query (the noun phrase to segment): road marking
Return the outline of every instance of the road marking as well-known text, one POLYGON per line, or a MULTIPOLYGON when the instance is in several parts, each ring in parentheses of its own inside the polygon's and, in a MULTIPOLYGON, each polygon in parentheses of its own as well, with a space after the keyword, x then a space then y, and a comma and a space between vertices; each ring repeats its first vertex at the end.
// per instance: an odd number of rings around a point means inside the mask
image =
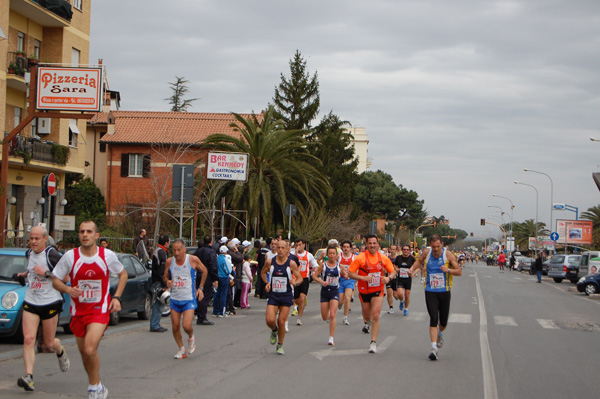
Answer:
POLYGON ((500 325, 517 326, 517 324, 514 318, 509 316, 494 316, 494 322, 496 325, 500 325))
POLYGON ((480 333, 480 343, 482 362, 483 379, 484 395, 484 399, 498 399, 498 393, 495 374, 487 332, 487 316, 481 289, 478 277, 476 276, 475 278, 477 294, 479 299, 480 333))
POLYGON ((476 305, 477 303, 478 305, 478 301, 477 297, 472 297, 472 304, 476 305))
POLYGON ((522 277, 515 277, 512 279, 517 280, 522 280, 522 277))
POLYGON ((450 314, 449 318, 449 322, 454 323, 461 323, 468 324, 472 323, 472 315, 470 314, 450 314))
MULTIPOLYGON (((328 356, 344 356, 353 355, 368 354, 368 349, 337 350, 334 349, 326 349, 309 353, 314 356, 319 360, 323 360, 322 359, 328 356)), ((396 336, 389 336, 379 345, 377 345, 377 353, 383 353, 396 338, 396 336)))
POLYGON ((559 328, 552 320, 548 319, 536 319, 536 320, 540 325, 542 327, 546 329, 559 329, 559 328))

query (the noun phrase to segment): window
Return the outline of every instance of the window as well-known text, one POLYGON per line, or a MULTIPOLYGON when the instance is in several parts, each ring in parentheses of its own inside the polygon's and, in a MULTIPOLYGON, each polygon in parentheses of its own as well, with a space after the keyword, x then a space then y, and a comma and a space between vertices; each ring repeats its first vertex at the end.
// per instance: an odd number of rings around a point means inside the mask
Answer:
POLYGON ((77 147, 77 142, 78 136, 80 132, 77 125, 77 120, 73 119, 69 119, 69 146, 73 147, 77 147))
POLYGON ((15 107, 14 116, 14 127, 17 127, 21 121, 22 109, 18 107, 15 107))
POLYGON ((80 51, 74 48, 72 48, 72 55, 71 66, 74 67, 78 67, 80 63, 80 51))
POLYGON ((34 42, 34 50, 33 54, 35 57, 35 58, 39 60, 40 59, 41 47, 41 43, 39 40, 35 39, 34 42))
POLYGON ((81 11, 82 9, 82 0, 73 0, 72 3, 73 3, 73 7, 81 11))
MULTIPOLYGON (((106 143, 99 143, 99 152, 103 152, 102 153, 106 152, 106 143)), ((107 132, 100 132, 100 137, 98 138, 102 139, 106 133, 107 132)))
POLYGON ((17 47, 17 51, 23 52, 25 47, 25 34, 22 32, 18 32, 18 38, 17 47))
POLYGON ((151 159, 149 154, 130 153, 122 153, 121 156, 121 177, 143 177, 145 178, 150 176, 150 168, 151 164, 150 159, 151 159))

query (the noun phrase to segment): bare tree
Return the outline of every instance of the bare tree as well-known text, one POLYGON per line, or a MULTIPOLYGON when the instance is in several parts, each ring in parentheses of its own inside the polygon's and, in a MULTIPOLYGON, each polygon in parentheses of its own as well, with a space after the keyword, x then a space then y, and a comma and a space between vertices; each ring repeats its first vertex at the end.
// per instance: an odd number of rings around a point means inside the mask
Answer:
POLYGON ((221 209, 217 209, 217 199, 221 196, 224 186, 229 182, 225 181, 213 180, 208 180, 201 191, 199 199, 199 207, 202 211, 198 212, 203 215, 210 231, 210 235, 214 240, 215 234, 215 226, 217 215, 221 213, 221 209))

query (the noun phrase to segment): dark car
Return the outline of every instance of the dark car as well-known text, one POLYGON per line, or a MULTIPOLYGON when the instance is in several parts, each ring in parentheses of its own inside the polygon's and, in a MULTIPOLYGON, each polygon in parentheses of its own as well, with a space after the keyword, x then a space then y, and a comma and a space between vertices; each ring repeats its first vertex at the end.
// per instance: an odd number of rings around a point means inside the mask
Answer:
POLYGON ((584 277, 581 277, 577 283, 577 289, 579 292, 583 292, 587 295, 595 294, 600 293, 600 272, 595 274, 588 275, 584 277))
POLYGON ((563 279, 568 279, 573 283, 577 283, 578 270, 579 268, 580 255, 572 255, 562 254, 560 255, 556 255, 551 258, 549 262, 548 276, 553 278, 556 283, 561 283, 563 279))
MULTIPOLYGON (((26 253, 27 249, 17 248, 0 248, 0 296, 1 300, 0 309, 0 337, 13 337, 18 341, 22 341, 22 321, 23 303, 27 287, 20 284, 12 279, 13 273, 21 273, 27 271, 27 262, 26 253)), ((69 295, 63 295, 64 300, 63 309, 59 316, 58 325, 63 327, 65 332, 69 333, 70 313, 69 315, 70 299, 69 295)))
MULTIPOLYGON (((137 313, 138 318, 142 320, 148 320, 151 313, 153 301, 153 297, 151 277, 151 273, 140 261, 136 256, 130 254, 118 253, 117 256, 127 272, 128 278, 126 286, 121 296, 121 312, 110 312, 110 325, 117 325, 122 315, 133 313, 137 313)), ((110 275, 110 295, 114 295, 118 282, 118 277, 115 273, 110 275)))

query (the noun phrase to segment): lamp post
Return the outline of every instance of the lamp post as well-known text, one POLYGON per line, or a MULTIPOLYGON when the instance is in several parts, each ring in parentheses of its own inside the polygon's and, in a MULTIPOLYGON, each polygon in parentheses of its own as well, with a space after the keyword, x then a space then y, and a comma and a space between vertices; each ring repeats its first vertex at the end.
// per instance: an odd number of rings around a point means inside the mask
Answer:
POLYGON ((537 256, 538 238, 538 208, 539 196, 537 188, 530 184, 525 183, 517 181, 514 181, 514 184, 519 184, 528 186, 534 189, 536 193, 536 208, 535 229, 535 237, 536 239, 535 252, 537 256))
POLYGON ((505 199, 509 201, 511 204, 511 217, 510 228, 510 232, 511 238, 513 235, 513 215, 514 205, 511 199, 507 197, 501 196, 496 194, 492 194, 492 196, 505 199))
POLYGON ((529 172, 536 173, 544 175, 549 178, 551 185, 551 195, 550 206, 551 204, 550 213, 550 219, 551 217, 549 229, 550 231, 554 231, 553 220, 553 182, 551 178, 548 174, 541 172, 525 168, 524 170, 525 172, 529 172))

